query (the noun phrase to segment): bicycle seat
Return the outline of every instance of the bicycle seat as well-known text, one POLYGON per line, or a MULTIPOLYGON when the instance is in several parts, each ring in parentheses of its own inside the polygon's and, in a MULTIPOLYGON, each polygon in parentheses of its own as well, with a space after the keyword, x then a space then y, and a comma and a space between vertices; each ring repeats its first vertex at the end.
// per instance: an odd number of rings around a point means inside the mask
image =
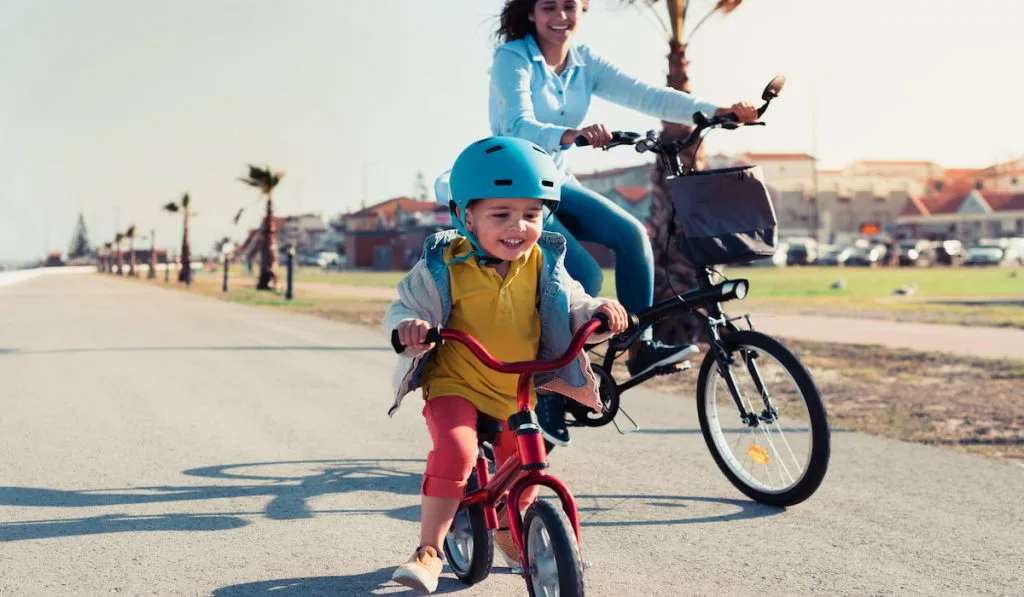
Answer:
POLYGON ((497 437, 503 429, 502 424, 500 421, 483 413, 478 412, 477 424, 476 426, 478 439, 478 443, 485 442, 492 444, 496 443, 497 437))

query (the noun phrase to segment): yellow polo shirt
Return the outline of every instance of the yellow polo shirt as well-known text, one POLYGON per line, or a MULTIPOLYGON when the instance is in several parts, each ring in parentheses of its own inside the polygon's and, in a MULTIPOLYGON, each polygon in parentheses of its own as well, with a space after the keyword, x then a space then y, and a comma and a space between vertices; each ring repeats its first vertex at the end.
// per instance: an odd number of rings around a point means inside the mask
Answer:
MULTIPOLYGON (((475 258, 449 265, 452 305, 451 313, 444 327, 456 329, 473 336, 497 359, 510 362, 537 359, 541 325, 538 304, 538 286, 543 257, 536 244, 530 252, 511 264, 504 280, 493 267, 481 266, 475 258)), ((433 397, 453 395, 465 398, 474 404, 478 410, 502 422, 517 411, 516 395, 518 375, 498 373, 484 365, 462 343, 451 341, 439 346, 422 373, 424 398, 428 400, 433 397)), ((458 238, 446 249, 444 256, 446 262, 470 252, 473 247, 466 238, 458 238)), ((531 404, 535 404, 535 392, 531 389, 531 404)))

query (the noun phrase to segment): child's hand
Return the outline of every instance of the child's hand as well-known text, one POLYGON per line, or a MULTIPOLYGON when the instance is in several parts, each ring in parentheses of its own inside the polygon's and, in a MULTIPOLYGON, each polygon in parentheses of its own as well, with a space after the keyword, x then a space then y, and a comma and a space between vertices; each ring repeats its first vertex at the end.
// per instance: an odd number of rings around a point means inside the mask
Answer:
POLYGON ((595 313, 604 313, 609 319, 609 331, 615 334, 622 333, 629 325, 629 317, 627 312, 623 306, 617 301, 613 300, 609 300, 596 309, 595 313))
POLYGON ((417 319, 410 319, 399 322, 396 328, 401 344, 405 346, 407 350, 413 350, 419 352, 429 349, 433 344, 424 344, 426 335, 430 328, 429 324, 426 321, 417 319))

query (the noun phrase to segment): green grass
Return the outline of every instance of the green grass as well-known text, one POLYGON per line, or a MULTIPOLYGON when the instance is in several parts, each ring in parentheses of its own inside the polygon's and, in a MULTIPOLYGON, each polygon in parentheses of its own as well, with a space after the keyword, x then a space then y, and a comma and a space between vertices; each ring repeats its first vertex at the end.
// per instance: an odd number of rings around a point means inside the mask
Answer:
MULTIPOLYGON (((1005 268, 900 268, 818 267, 759 268, 731 267, 725 272, 728 277, 742 277, 751 280, 751 298, 788 297, 888 297, 895 288, 917 283, 916 297, 1024 296, 1024 272, 1011 278, 1012 270, 1005 268), (847 284, 842 290, 831 289, 830 285, 841 277, 847 284)), ((325 272, 312 268, 300 268, 296 274, 296 282, 311 282, 383 288, 394 288, 405 272, 385 272, 355 271, 325 272)), ((601 294, 605 296, 615 296, 615 276, 613 270, 604 270, 605 276, 601 294)))
POLYGON ((751 284, 750 297, 889 297, 894 289, 911 284, 918 284, 914 297, 1024 296, 1024 273, 1011 277, 1012 270, 1005 268, 894 268, 826 267, 753 268, 732 267, 725 274, 730 277, 749 279, 751 284), (847 286, 840 290, 830 288, 831 283, 843 278, 847 286))
MULTIPOLYGON (((728 277, 750 279, 750 292, 742 307, 730 305, 733 310, 746 310, 755 313, 760 310, 812 314, 847 315, 901 320, 976 325, 1024 327, 1024 310, 1018 301, 1024 300, 1024 272, 1007 268, 944 268, 789 267, 785 268, 731 267, 724 271, 728 277), (972 305, 958 302, 981 297, 1011 299, 1004 304, 982 303, 972 305), (911 297, 892 296, 892 290, 915 283, 918 287, 911 297), (832 290, 831 285, 839 279, 845 280, 845 288, 832 290)), ((309 298, 309 291, 302 291, 303 283, 382 288, 394 288, 405 272, 359 271, 324 272, 312 267, 299 269, 296 273, 297 294, 304 298, 309 298)), ((615 276, 613 270, 605 270, 601 296, 615 297, 615 276)), ((236 267, 232 289, 252 285, 252 279, 236 267)), ((265 293, 254 293, 256 297, 239 296, 230 300, 247 301, 267 301, 265 293)), ((217 273, 201 275, 217 278, 217 273)))

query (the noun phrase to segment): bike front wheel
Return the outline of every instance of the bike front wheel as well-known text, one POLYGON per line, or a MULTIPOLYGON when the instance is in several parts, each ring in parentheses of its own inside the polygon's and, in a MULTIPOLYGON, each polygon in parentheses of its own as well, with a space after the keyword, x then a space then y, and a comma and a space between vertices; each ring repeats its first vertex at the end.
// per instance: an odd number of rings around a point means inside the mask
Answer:
POLYGON ((546 501, 535 501, 526 511, 523 522, 525 554, 529 568, 525 574, 530 597, 580 597, 584 596, 583 570, 577 542, 573 528, 563 511, 546 501))
POLYGON ((732 361, 723 372, 713 350, 705 356, 698 378, 698 418, 705 441, 717 465, 734 486, 757 502, 778 506, 790 506, 806 500, 818 489, 826 473, 830 456, 830 433, 826 411, 813 378, 796 356, 776 339, 756 331, 740 331, 723 336, 722 343, 732 361))

